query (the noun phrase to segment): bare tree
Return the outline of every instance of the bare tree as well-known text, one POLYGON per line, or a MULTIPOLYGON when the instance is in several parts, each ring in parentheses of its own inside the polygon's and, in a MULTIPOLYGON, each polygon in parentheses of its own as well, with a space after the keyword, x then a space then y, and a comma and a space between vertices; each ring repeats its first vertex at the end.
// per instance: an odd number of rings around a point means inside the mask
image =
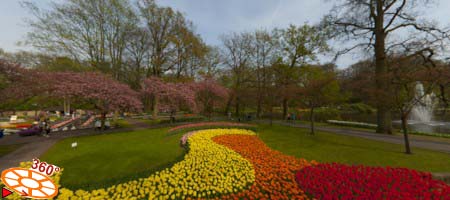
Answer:
MULTIPOLYGON (((188 31, 190 22, 186 20, 181 13, 173 10, 169 7, 161 7, 156 4, 154 0, 139 0, 137 5, 142 23, 145 24, 145 29, 148 30, 150 47, 148 50, 148 66, 146 75, 147 77, 152 76, 160 77, 167 72, 173 71, 176 63, 183 65, 184 60, 183 58, 177 59, 177 50, 185 50, 186 46, 183 46, 179 43, 174 42, 176 37, 181 34, 181 31, 188 31)), ((156 118, 158 114, 158 107, 159 101, 158 97, 154 97, 152 103, 153 117, 156 118)), ((183 56, 181 53, 179 56, 183 56)))
POLYGON ((256 117, 260 118, 262 111, 262 105, 266 95, 267 90, 266 90, 268 83, 268 68, 272 62, 273 63, 277 56, 277 51, 279 46, 276 35, 265 30, 258 30, 253 33, 254 35, 254 39, 252 43, 254 51, 253 56, 254 63, 255 67, 256 96, 256 117))
POLYGON ((224 63, 230 70, 232 77, 232 86, 233 92, 230 98, 234 98, 235 106, 235 113, 238 118, 241 104, 241 100, 243 91, 243 84, 249 80, 249 69, 251 62, 251 58, 254 51, 252 45, 253 35, 248 33, 232 33, 234 34, 223 36, 222 39, 223 45, 224 63))
POLYGON ((391 133, 391 117, 390 110, 384 101, 391 91, 389 82, 385 79, 385 75, 390 70, 387 61, 387 55, 391 54, 398 47, 408 47, 410 43, 419 42, 426 44, 430 44, 440 40, 444 37, 445 33, 436 27, 436 25, 419 18, 418 9, 431 1, 427 0, 340 0, 338 5, 334 7, 329 15, 324 18, 324 24, 333 26, 332 32, 339 36, 346 36, 340 39, 349 40, 357 40, 356 44, 339 52, 338 55, 348 52, 354 49, 360 49, 373 50, 375 61, 375 72, 376 76, 375 81, 377 90, 385 95, 378 95, 377 106, 377 120, 378 125, 377 132, 382 133, 391 133), (395 37, 401 34, 407 34, 408 31, 413 33, 407 37, 395 37))
POLYGON ((145 70, 148 65, 147 61, 149 60, 148 55, 149 55, 148 51, 150 48, 149 32, 145 28, 139 27, 135 27, 135 29, 131 32, 127 41, 126 52, 128 60, 128 64, 129 76, 128 80, 131 87, 135 89, 140 88, 143 78, 145 78, 145 70))
POLYGON ((28 2, 23 2, 22 5, 30 10, 36 19, 27 21, 32 30, 28 35, 28 43, 32 44, 36 48, 61 55, 68 55, 80 62, 87 60, 91 66, 104 72, 111 73, 116 79, 120 79, 121 72, 123 65, 123 55, 128 34, 136 22, 136 18, 128 0, 101 0, 97 1, 77 0, 69 0, 64 3, 51 3, 51 10, 41 10, 35 4, 28 2))

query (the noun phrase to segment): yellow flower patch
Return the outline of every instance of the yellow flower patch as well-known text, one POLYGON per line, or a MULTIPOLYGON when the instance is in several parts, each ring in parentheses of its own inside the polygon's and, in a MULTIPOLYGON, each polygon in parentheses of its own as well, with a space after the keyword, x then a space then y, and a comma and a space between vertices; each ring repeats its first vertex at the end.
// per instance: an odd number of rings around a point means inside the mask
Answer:
POLYGON ((221 195, 235 193, 249 188, 255 181, 255 173, 251 163, 236 152, 212 141, 213 137, 230 134, 249 135, 255 135, 253 131, 237 129, 212 129, 199 131, 188 138, 189 151, 184 160, 167 169, 157 172, 149 177, 112 186, 107 188, 90 191, 79 190, 73 191, 64 188, 60 188, 60 193, 57 199, 141 199, 175 199, 198 198, 207 198, 218 197, 221 195))

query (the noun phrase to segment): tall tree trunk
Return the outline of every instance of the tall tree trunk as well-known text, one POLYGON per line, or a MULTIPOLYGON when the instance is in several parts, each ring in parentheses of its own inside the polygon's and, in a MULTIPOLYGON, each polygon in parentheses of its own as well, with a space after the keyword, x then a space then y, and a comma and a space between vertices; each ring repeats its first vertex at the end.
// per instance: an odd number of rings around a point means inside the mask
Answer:
POLYGON ((144 96, 142 100, 143 100, 144 112, 150 113, 151 112, 153 108, 153 104, 152 104, 153 102, 151 101, 151 97, 147 96, 144 96))
POLYGON ((274 125, 273 124, 273 107, 271 104, 270 113, 270 126, 274 125))
POLYGON ((68 113, 70 116, 71 112, 70 99, 67 99, 67 105, 68 113))
POLYGON ((388 70, 387 62, 386 58, 385 45, 386 34, 384 28, 384 17, 383 4, 378 1, 377 6, 377 14, 375 21, 375 63, 376 67, 375 71, 376 85, 376 90, 383 95, 377 95, 377 128, 376 132, 383 133, 392 134, 392 124, 391 113, 389 108, 386 104, 384 96, 387 96, 386 92, 390 92, 389 84, 386 77, 388 70))
POLYGON ((152 116, 154 120, 155 119, 156 120, 158 116, 158 111, 159 97, 157 96, 156 95, 153 99, 153 106, 152 110, 153 112, 152 116))
POLYGON ((262 103, 262 98, 260 97, 258 97, 257 105, 256 116, 258 119, 261 117, 262 103))
POLYGON ((236 97, 235 108, 236 117, 239 118, 240 116, 239 109, 240 111, 240 98, 238 97, 236 97))
POLYGON ((315 133, 315 126, 314 122, 315 120, 314 111, 314 107, 311 107, 310 110, 310 127, 311 135, 314 135, 315 133))
POLYGON ((286 119, 287 118, 288 106, 288 99, 286 98, 284 98, 282 103, 284 104, 282 104, 283 108, 283 119, 286 119))
POLYGON ((101 130, 105 130, 105 128, 106 116, 107 112, 102 111, 101 116, 101 130))
POLYGON ((401 119, 402 123, 402 128, 404 136, 405 149, 405 153, 407 154, 411 154, 412 153, 410 147, 408 135, 407 124, 407 115, 403 114, 402 115, 401 119))
POLYGON ((65 116, 67 112, 67 105, 66 98, 64 98, 63 101, 63 105, 64 115, 62 116, 65 116))
POLYGON ((233 97, 234 96, 230 95, 227 101, 227 103, 225 109, 225 115, 229 116, 228 115, 229 111, 230 113, 232 101, 233 97))
POLYGON ((440 93, 441 97, 444 107, 445 108, 441 110, 443 110, 442 115, 445 115, 447 108, 449 105, 448 99, 446 98, 445 85, 441 84, 439 84, 440 93))

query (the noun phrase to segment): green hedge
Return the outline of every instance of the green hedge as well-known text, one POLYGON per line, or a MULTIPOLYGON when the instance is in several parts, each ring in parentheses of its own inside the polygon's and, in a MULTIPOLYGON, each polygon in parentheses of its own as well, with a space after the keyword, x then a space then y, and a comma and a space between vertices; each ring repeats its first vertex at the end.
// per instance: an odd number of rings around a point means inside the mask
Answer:
POLYGON ((377 125, 376 124, 372 124, 359 122, 343 121, 333 120, 327 120, 326 122, 333 125, 345 126, 348 127, 361 128, 376 129, 377 125))
MULTIPOLYGON (((314 115, 315 121, 320 122, 325 122, 332 119, 335 120, 339 120, 341 119, 339 110, 335 108, 318 108, 314 110, 314 115)), ((299 113, 296 118, 301 120, 305 120, 305 121, 310 119, 310 114, 309 109, 308 111, 304 111, 299 113)))
POLYGON ((418 132, 413 131, 409 133, 416 135, 432 136, 437 137, 450 138, 450 134, 438 133, 434 133, 418 132))
MULTIPOLYGON (((201 116, 197 116, 195 117, 183 117, 179 118, 175 117, 175 123, 184 122, 199 122, 207 120, 206 119, 206 118, 201 116)), ((170 119, 164 119, 159 121, 159 124, 171 123, 170 119)))
POLYGON ((345 104, 339 105, 339 109, 341 112, 352 113, 370 114, 375 113, 376 109, 366 104, 362 103, 355 103, 353 104, 345 104))

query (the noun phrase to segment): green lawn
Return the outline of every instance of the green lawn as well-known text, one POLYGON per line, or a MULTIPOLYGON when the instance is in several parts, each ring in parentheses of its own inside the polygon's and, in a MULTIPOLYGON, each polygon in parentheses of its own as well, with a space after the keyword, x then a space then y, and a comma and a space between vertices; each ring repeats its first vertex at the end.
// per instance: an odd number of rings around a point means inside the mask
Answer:
POLYGON ((61 180, 62 185, 69 188, 76 189, 82 188, 89 189, 102 187, 142 177, 146 177, 155 171, 165 168, 182 159, 184 151, 179 145, 179 140, 182 135, 175 135, 167 136, 167 129, 152 129, 129 132, 82 137, 65 139, 59 142, 41 157, 41 160, 51 163, 63 168, 64 170, 61 180), (79 147, 71 148, 72 142, 77 142, 79 147))
POLYGON ((443 153, 414 148, 412 150, 414 155, 408 155, 404 154, 404 146, 395 144, 380 142, 354 137, 345 136, 328 133, 320 132, 313 136, 308 134, 308 129, 294 128, 275 125, 271 128, 268 124, 259 126, 259 137, 270 147, 286 154, 321 162, 337 162, 351 164, 362 164, 374 166, 389 166, 406 167, 423 171, 438 172, 450 172, 450 155, 443 153))
POLYGON ((18 145, 8 145, 0 146, 0 157, 1 157, 17 149, 23 145, 20 144, 16 144, 18 145))

